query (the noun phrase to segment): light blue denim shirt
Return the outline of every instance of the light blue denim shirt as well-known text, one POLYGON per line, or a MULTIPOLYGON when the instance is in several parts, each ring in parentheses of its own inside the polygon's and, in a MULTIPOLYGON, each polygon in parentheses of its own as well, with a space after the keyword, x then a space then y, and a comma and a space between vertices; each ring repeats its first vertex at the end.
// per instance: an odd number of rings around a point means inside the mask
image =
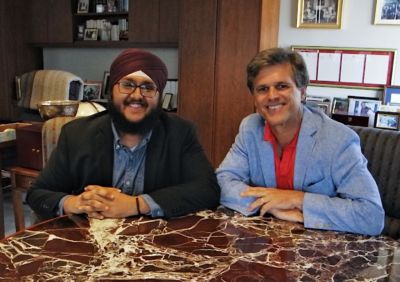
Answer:
POLYGON ((113 187, 121 189, 123 193, 130 195, 141 195, 149 206, 151 211, 149 215, 156 217, 164 216, 164 213, 160 206, 147 194, 142 194, 144 190, 145 161, 147 144, 150 140, 152 132, 151 131, 145 135, 138 145, 132 148, 129 148, 121 144, 119 136, 115 128, 114 124, 112 124, 112 128, 114 139, 114 158, 113 181, 113 187))
MULTIPOLYGON (((150 211, 149 215, 153 217, 160 217, 164 216, 164 212, 158 204, 147 194, 142 194, 144 190, 145 161, 147 145, 151 137, 152 131, 146 134, 137 146, 129 148, 121 144, 119 136, 115 128, 114 124, 112 124, 112 128, 114 139, 114 156, 113 177, 113 181, 112 183, 113 187, 121 189, 122 192, 129 195, 140 195, 150 207, 150 211)), ((62 198, 59 203, 59 209, 58 214, 62 216, 64 201, 71 195, 69 195, 62 198)))

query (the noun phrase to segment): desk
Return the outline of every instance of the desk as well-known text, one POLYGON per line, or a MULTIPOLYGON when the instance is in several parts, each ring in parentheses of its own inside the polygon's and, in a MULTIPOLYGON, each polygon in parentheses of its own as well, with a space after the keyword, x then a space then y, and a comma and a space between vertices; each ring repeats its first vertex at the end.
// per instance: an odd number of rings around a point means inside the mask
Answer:
POLYGON ((227 210, 220 210, 216 212, 205 211, 184 217, 169 220, 142 218, 133 218, 122 220, 91 220, 78 216, 66 216, 47 221, 0 241, 0 276, 11 281, 21 280, 28 281, 109 281, 133 279, 138 282, 150 278, 157 281, 326 281, 362 280, 366 279, 392 281, 400 281, 400 242, 386 237, 372 237, 326 231, 306 230, 299 224, 286 222, 272 218, 245 217, 227 210))

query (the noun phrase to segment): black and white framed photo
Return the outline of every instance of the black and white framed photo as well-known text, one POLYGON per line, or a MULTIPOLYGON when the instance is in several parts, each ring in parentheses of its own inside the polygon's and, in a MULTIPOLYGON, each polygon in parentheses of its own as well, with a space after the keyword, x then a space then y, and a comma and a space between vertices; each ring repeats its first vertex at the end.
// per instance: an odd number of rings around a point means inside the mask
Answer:
POLYGON ((375 15, 374 24, 399 25, 400 23, 400 1, 396 0, 376 0, 375 15))
POLYGON ((101 82, 93 81, 88 81, 84 83, 83 92, 83 101, 88 101, 93 100, 100 99, 101 94, 101 90, 102 86, 101 82))
POLYGON ((89 0, 79 0, 78 2, 77 9, 77 13, 88 13, 89 9, 89 0))
POLYGON ((98 30, 95 28, 86 28, 84 32, 84 40, 90 40, 94 41, 97 40, 98 36, 98 30))
POLYGON ((297 28, 334 28, 341 29, 342 8, 342 4, 343 0, 298 0, 297 28))
POLYGON ((102 85, 102 89, 101 98, 103 99, 107 99, 111 94, 111 89, 109 83, 110 72, 108 71, 104 71, 102 85))
POLYGON ((376 114, 374 127, 377 128, 393 130, 399 130, 400 113, 398 112, 386 112, 378 111, 376 114))

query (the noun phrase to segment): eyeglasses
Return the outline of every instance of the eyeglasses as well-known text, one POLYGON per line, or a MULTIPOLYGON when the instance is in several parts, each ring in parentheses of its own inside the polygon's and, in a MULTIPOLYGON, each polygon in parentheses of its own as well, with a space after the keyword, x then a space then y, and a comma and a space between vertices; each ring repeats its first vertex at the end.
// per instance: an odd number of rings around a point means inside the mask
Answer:
POLYGON ((140 93, 143 97, 153 98, 156 94, 157 92, 157 88, 154 84, 150 83, 145 83, 140 85, 136 85, 134 82, 130 81, 121 81, 116 84, 118 84, 119 92, 123 94, 131 94, 136 91, 137 87, 138 89, 139 87, 140 93))

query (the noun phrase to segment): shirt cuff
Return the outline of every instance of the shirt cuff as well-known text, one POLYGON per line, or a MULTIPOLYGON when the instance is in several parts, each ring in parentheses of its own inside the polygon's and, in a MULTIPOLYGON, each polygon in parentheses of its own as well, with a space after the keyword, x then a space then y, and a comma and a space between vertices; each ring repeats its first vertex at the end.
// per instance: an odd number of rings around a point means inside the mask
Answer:
POLYGON ((71 195, 67 195, 65 196, 59 201, 57 215, 58 216, 64 215, 64 211, 63 209, 64 203, 67 198, 71 197, 71 195))
POLYGON ((150 212, 145 215, 151 215, 151 217, 164 217, 164 212, 158 204, 147 194, 143 194, 141 195, 140 195, 146 202, 150 208, 150 212))

